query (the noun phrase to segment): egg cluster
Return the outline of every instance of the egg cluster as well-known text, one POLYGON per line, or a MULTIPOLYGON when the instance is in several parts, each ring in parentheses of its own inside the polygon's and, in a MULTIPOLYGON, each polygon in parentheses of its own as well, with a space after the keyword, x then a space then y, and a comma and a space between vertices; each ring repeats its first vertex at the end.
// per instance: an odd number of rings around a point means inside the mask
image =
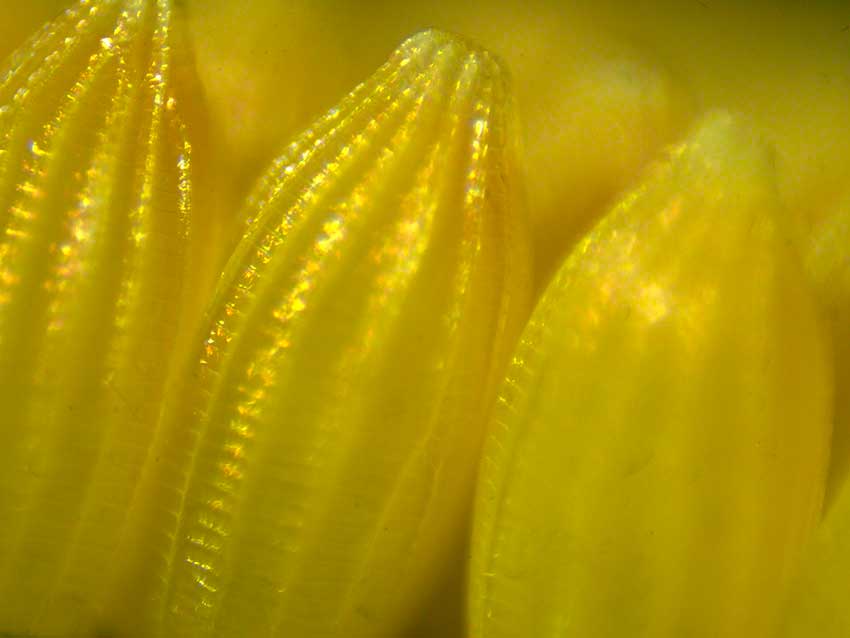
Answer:
MULTIPOLYGON (((302 122, 261 172, 249 166, 258 118, 223 108, 204 36, 193 35, 185 4, 164 0, 79 0, 12 55, 0 70, 0 636, 177 638, 312 637, 840 637, 850 633, 850 615, 842 598, 850 567, 850 493, 844 488, 850 457, 850 186, 830 172, 830 195, 809 202, 760 128, 730 108, 694 105, 669 77, 633 61, 601 62, 593 45, 557 58, 551 28, 531 18, 506 37, 505 15, 482 18, 481 40, 506 47, 504 59, 461 36, 435 29, 415 30, 372 75, 308 125, 302 122), (527 76, 517 51, 543 51, 550 73, 527 76)), ((246 77, 229 90, 231 108, 260 91, 246 77)), ((282 89, 310 104, 307 79, 282 89)), ((296 126, 267 121, 270 132, 296 126)))

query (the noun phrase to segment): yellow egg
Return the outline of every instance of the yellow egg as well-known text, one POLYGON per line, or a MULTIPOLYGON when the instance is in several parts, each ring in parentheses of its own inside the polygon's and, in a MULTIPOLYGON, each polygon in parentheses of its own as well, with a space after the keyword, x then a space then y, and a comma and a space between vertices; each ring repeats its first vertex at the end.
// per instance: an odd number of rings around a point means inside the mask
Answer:
POLYGON ((831 415, 831 368, 819 321, 777 205, 770 162, 761 145, 724 113, 709 117, 579 244, 546 292, 524 334, 505 383, 482 462, 471 565, 470 634, 484 638, 525 635, 541 638, 572 635, 588 637, 771 636, 802 550, 818 520, 827 465, 831 415))
POLYGON ((273 165, 248 202, 249 230, 222 274, 195 361, 180 378, 164 419, 164 436, 153 458, 139 516, 141 545, 154 538, 174 541, 164 554, 156 544, 118 587, 125 612, 115 623, 142 614, 122 631, 162 636, 402 636, 434 593, 437 582, 460 558, 482 432, 509 352, 530 309, 530 280, 527 229, 515 183, 513 118, 505 75, 496 59, 452 36, 429 30, 406 41, 380 70, 302 134, 273 165), (157 603, 148 617, 139 600, 157 603))
POLYGON ((163 392, 175 362, 185 318, 193 311, 186 302, 191 260, 192 149, 178 106, 180 75, 168 1, 82 1, 49 26, 7 63, 0 83, 0 419, 0 631, 21 635, 81 635, 96 627, 109 586, 107 575, 116 562, 130 502, 153 438, 163 392))
POLYGON ((32 0, 6 3, 0 39, 0 81, 0 635, 175 636, 321 635, 460 638, 468 553, 473 552, 470 636, 769 636, 844 636, 850 624, 842 598, 850 556, 850 419, 850 273, 847 268, 850 86, 846 55, 850 4, 661 0, 651 5, 615 1, 155 0, 32 0), (478 528, 470 542, 467 516, 482 434, 512 347, 534 300, 578 244, 528 329, 505 387, 480 484, 478 528), (711 115, 686 139, 695 118, 721 106, 737 116, 711 115), (812 537, 824 491, 826 518, 812 537), (582 237, 620 199, 610 218, 582 237))

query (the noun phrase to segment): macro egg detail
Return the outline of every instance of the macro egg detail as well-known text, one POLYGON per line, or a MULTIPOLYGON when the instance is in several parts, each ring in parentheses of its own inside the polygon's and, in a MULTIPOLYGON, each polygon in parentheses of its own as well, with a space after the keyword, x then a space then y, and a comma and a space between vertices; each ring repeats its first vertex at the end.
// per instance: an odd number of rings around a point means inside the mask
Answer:
POLYGON ((453 36, 429 30, 409 38, 376 73, 296 139, 260 181, 248 204, 249 229, 225 268, 209 311, 206 335, 168 406, 162 438, 145 483, 139 517, 144 538, 174 538, 170 552, 142 561, 138 571, 129 573, 127 607, 145 595, 162 606, 149 631, 161 636, 402 636, 433 594, 438 580, 462 561, 465 525, 483 429, 508 355, 530 309, 530 263, 527 230, 513 163, 513 119, 506 76, 495 58, 453 36))
POLYGON ((832 2, 801 9, 716 1, 632 9, 623 3, 491 2, 316 3, 309 0, 32 0, 10 4, 0 27, 4 56, 40 20, 69 6, 0 67, 0 637, 151 638, 514 638, 845 638, 850 634, 847 577, 850 571, 850 198, 846 149, 850 78, 846 73, 847 10, 832 2), (411 36, 379 67, 402 37, 430 24, 440 28, 411 36))
POLYGON ((471 635, 487 638, 528 635, 544 638, 571 635, 591 637, 773 636, 806 544, 819 520, 827 468, 831 418, 832 369, 822 325, 789 239, 790 226, 777 204, 769 156, 742 126, 723 113, 710 115, 576 247, 535 310, 510 367, 482 459, 477 499, 469 605, 471 635))
POLYGON ((165 0, 82 0, 40 31, 0 72, 0 401, 3 407, 0 456, 0 631, 21 635, 82 635, 98 627, 129 505, 153 438, 161 398, 179 329, 191 192, 190 145, 176 105, 171 3, 165 0))

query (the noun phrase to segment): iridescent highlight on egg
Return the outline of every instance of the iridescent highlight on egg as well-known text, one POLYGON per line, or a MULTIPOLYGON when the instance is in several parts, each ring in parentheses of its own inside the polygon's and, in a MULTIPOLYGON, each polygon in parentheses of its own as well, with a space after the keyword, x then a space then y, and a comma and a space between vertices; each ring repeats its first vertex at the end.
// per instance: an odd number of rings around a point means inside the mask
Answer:
POLYGON ((82 1, 36 35, 0 74, 0 400, 3 421, 0 442, 0 630, 23 635, 82 635, 98 626, 128 508, 151 443, 178 330, 189 228, 191 147, 178 111, 173 83, 172 8, 167 0, 82 1))
POLYGON ((483 429, 507 356, 529 310, 530 268, 526 223, 514 176, 512 119, 505 74, 493 57, 453 36, 429 30, 408 39, 379 71, 297 138, 263 178, 249 202, 250 227, 224 271, 208 315, 206 335, 172 399, 146 486, 148 510, 140 515, 145 538, 175 538, 167 554, 153 554, 127 577, 128 586, 162 602, 151 631, 160 636, 399 636, 432 594, 437 580, 461 558, 466 517, 483 429))
POLYGON ((471 572, 470 635, 486 638, 515 636, 676 637, 773 635, 804 549, 819 519, 828 459, 831 417, 831 366, 824 333, 790 239, 790 225, 779 208, 768 154, 746 129, 725 114, 711 115, 579 244, 546 292, 527 327, 506 380, 484 454, 479 481, 471 572))

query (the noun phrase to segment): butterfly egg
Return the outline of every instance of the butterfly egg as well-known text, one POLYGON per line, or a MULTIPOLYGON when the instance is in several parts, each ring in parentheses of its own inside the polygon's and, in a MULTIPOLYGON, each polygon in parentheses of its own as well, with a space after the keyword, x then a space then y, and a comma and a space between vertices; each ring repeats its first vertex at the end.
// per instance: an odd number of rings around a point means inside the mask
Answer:
POLYGON ((0 444, 0 633, 82 635, 97 625, 108 586, 105 575, 120 558, 116 554, 133 491, 150 445, 182 315, 191 187, 191 149, 176 103, 171 3, 165 0, 82 0, 44 28, 0 69, 0 403, 3 407, 0 444))
POLYGON ((170 409, 146 491, 145 537, 174 538, 170 553, 148 559, 127 576, 125 607, 132 608, 139 595, 160 601, 162 612, 151 631, 161 636, 405 636, 406 626, 433 594, 435 581, 459 559, 483 429, 507 356, 529 310, 530 266, 526 223, 515 180, 510 102, 503 70, 489 54, 445 33, 426 31, 408 39, 381 69, 299 136, 258 183, 245 216, 253 221, 224 271, 209 311, 208 329, 170 409))
POLYGON ((804 547, 819 516, 829 449, 832 376, 821 325, 777 208, 769 157, 747 131, 726 114, 712 114, 579 244, 546 292, 522 338, 503 388, 484 453, 478 487, 469 604, 471 635, 487 638, 523 635, 554 636, 771 636, 804 547))

